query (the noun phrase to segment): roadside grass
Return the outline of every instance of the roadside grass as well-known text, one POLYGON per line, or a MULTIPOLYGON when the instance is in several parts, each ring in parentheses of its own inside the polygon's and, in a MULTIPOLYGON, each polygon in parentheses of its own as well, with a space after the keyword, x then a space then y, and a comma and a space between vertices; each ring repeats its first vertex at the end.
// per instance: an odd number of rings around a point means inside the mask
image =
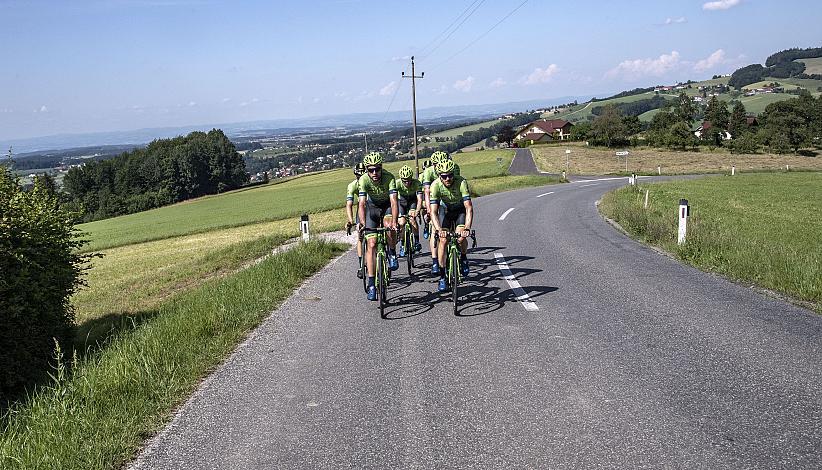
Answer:
MULTIPOLYGON (((350 170, 342 169, 316 174, 312 174, 277 184, 270 184, 201 198, 147 211, 79 225, 78 229, 86 233, 90 242, 83 251, 97 251, 115 247, 197 233, 295 217, 303 213, 317 213, 341 207, 345 200, 345 187, 354 178, 350 170)), ((499 175, 499 166, 496 162, 497 157, 503 156, 506 170, 513 156, 513 150, 474 151, 470 156, 455 153, 454 160, 461 165, 462 174, 470 178, 477 178, 499 175)), ((399 167, 410 162, 391 162, 385 167, 396 174, 399 167)))
POLYGON ((600 210, 634 236, 674 254, 680 259, 703 270, 722 274, 734 280, 755 284, 809 303, 822 314, 822 206, 819 201, 822 185, 822 173, 772 173, 714 177, 692 180, 640 185, 638 190, 628 187, 609 193, 603 197, 600 210), (678 201, 682 198, 688 199, 691 209, 687 241, 682 247, 676 245, 678 201), (649 209, 643 209, 644 189, 649 189, 649 209))
POLYGON ((258 324, 305 279, 320 269, 333 257, 342 252, 339 245, 312 242, 285 253, 274 256, 259 264, 229 277, 213 280, 198 288, 170 299, 159 306, 151 319, 119 333, 103 351, 84 359, 77 359, 72 375, 63 370, 59 371, 60 380, 51 387, 39 389, 27 402, 14 405, 0 423, 0 468, 29 469, 39 468, 94 469, 118 468, 131 459, 146 438, 161 429, 172 413, 196 388, 200 379, 220 363, 252 329, 258 324))
MULTIPOLYGON (((791 170, 806 170, 817 171, 822 170, 822 157, 808 157, 793 155, 759 154, 732 154, 724 149, 694 151, 673 151, 648 148, 631 148, 628 163, 629 172, 635 172, 641 175, 657 175, 657 166, 661 166, 662 175, 680 174, 729 173, 734 165, 738 174, 748 171, 785 170, 787 164, 791 170)), ((565 145, 540 145, 530 146, 537 167, 541 170, 553 173, 558 173, 565 169, 566 155, 564 150, 571 149, 569 161, 570 174, 591 175, 625 174, 625 157, 615 157, 615 150, 597 147, 590 147, 578 142, 565 145)))
POLYGON ((529 187, 553 184, 560 184, 559 177, 543 175, 530 175, 518 176, 508 175, 510 176, 491 177, 474 180, 469 182, 470 189, 473 196, 483 196, 499 192, 507 191, 529 187))

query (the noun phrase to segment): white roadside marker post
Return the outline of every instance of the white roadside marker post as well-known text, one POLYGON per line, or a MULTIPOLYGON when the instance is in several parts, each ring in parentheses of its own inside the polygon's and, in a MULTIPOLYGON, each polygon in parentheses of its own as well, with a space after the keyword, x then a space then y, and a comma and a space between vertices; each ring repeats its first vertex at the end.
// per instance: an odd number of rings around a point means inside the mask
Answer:
POLYGON ((302 214, 300 220, 300 228, 302 235, 302 239, 305 243, 309 241, 309 218, 307 214, 302 214))
POLYGON ((658 175, 661 175, 661 166, 658 166, 658 175))
POLYGON ((689 215, 689 207, 687 199, 680 199, 679 209, 678 213, 679 217, 678 234, 678 244, 683 245, 686 239, 687 223, 687 218, 689 215))
POLYGON ((634 173, 632 173, 631 178, 631 184, 634 186, 638 185, 637 184, 637 175, 634 173))
POLYGON ((566 171, 562 171, 562 180, 566 180, 566 171))
POLYGON ((732 166, 731 176, 734 176, 735 174, 735 166, 732 166))
POLYGON ((789 170, 789 166, 787 163, 786 165, 786 171, 791 171, 789 170))
POLYGON ((648 208, 649 190, 647 189, 645 190, 644 205, 644 209, 646 209, 648 208))

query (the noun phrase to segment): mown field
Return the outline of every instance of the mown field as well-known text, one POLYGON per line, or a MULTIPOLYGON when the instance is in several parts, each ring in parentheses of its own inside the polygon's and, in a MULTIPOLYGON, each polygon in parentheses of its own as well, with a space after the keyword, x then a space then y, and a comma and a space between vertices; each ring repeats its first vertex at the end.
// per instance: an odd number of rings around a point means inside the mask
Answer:
POLYGON ((798 59, 793 62, 801 62, 805 64, 806 68, 804 73, 809 75, 818 74, 822 74, 822 58, 810 58, 806 59, 798 59))
MULTIPOLYGON (((316 213, 339 207, 345 200, 345 187, 354 178, 350 170, 336 170, 327 172, 306 175, 283 183, 276 183, 197 199, 148 211, 79 225, 78 229, 87 233, 91 243, 85 247, 86 252, 143 242, 294 217, 304 213, 316 213)), ((454 159, 461 167, 464 175, 469 178, 479 178, 498 175, 501 170, 496 161, 497 156, 503 158, 503 168, 507 169, 513 156, 513 150, 495 150, 468 155, 455 154, 454 159)), ((405 163, 413 165, 412 161, 390 163, 385 166, 394 173, 405 163)))
MULTIPOLYGON (((740 155, 730 153, 724 149, 693 151, 673 151, 648 148, 631 148, 628 160, 628 171, 646 175, 657 174, 657 167, 661 166, 662 174, 725 173, 729 173, 734 165, 737 172, 772 170, 785 170, 787 164, 790 170, 822 170, 822 156, 808 157, 793 155, 759 154, 740 155)), ((570 174, 590 175, 625 174, 625 157, 615 157, 615 150, 596 147, 589 147, 577 142, 566 145, 539 145, 530 147, 538 168, 551 173, 558 173, 565 169, 566 161, 565 149, 570 149, 570 174)))
POLYGON ((775 173, 709 177, 693 180, 640 185, 638 190, 628 187, 606 194, 599 209, 634 236, 674 254, 680 259, 701 269, 783 293, 800 300, 822 313, 822 203, 822 173, 775 173), (676 244, 678 200, 687 198, 691 207, 687 243, 681 247, 676 244), (649 190, 649 209, 643 209, 644 189, 649 190))

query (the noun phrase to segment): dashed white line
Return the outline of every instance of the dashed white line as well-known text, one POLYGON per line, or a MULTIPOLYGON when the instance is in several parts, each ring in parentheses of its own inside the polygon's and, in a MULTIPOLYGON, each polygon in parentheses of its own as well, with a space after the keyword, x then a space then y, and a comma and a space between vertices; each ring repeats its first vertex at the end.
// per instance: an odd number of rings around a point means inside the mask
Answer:
POLYGON ((594 183, 592 184, 588 184, 578 186, 580 187, 580 188, 592 186, 595 186, 599 183, 594 183))
POLYGON ((554 194, 554 192, 552 191, 550 192, 545 193, 535 196, 538 198, 540 198, 547 195, 554 194))
POLYGON ((527 311, 538 311, 539 309, 537 305, 532 301, 511 272, 502 253, 494 253, 495 260, 501 273, 513 291, 517 299, 527 311))
POLYGON ((515 210, 515 208, 510 208, 501 215, 498 220, 503 221, 511 212, 515 210))

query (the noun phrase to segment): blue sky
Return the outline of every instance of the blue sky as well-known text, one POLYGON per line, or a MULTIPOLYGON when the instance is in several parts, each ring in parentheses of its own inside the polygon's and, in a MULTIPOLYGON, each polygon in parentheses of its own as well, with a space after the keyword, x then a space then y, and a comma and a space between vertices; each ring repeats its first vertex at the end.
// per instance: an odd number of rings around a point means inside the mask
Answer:
POLYGON ((395 1, 320 0, 306 2, 175 0, 27 1, 0 1, 0 140, 46 135, 246 121, 359 112, 382 112, 390 110, 410 109, 410 82, 399 77, 413 53, 425 78, 418 83, 418 107, 490 103, 616 92, 634 87, 705 78, 752 63, 761 63, 771 53, 790 47, 819 47, 822 2, 748 0, 692 1, 570 1, 523 0, 395 1), (442 42, 448 27, 466 9, 472 14, 442 42))

